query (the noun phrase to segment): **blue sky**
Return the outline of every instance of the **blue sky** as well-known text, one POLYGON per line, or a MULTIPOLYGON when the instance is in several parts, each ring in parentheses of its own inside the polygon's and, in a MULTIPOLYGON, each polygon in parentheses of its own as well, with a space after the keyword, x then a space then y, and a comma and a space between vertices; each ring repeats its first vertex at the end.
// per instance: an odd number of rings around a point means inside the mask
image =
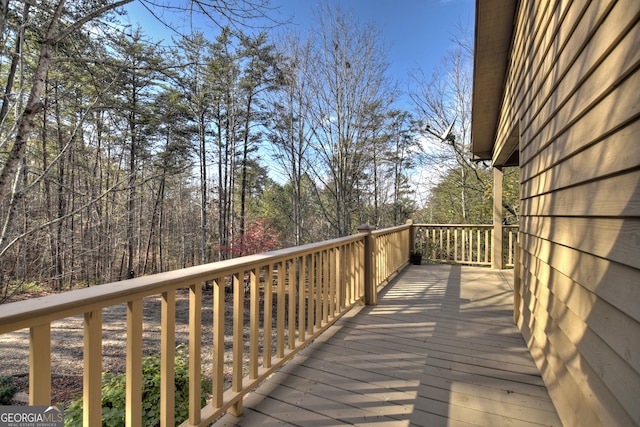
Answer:
MULTIPOLYGON (((398 80, 405 81, 410 70, 420 67, 429 76, 452 45, 451 39, 458 34, 459 24, 467 28, 470 35, 473 35, 475 4, 475 0, 322 0, 334 4, 338 4, 344 11, 352 13, 361 23, 374 23, 382 32, 384 40, 390 45, 389 57, 391 74, 398 80)), ((272 0, 273 5, 281 5, 282 16, 293 16, 293 24, 302 30, 313 24, 314 10, 319 2, 310 0, 272 0)))
MULTIPOLYGON (((361 23, 373 23, 381 30, 384 41, 389 44, 389 52, 390 72, 396 80, 407 83, 408 72, 419 67, 428 75, 437 67, 442 58, 453 45, 451 39, 456 36, 460 25, 467 28, 470 35, 473 35, 475 0, 320 0, 341 7, 343 11, 351 13, 361 23)), ((271 0, 272 5, 280 8, 280 19, 292 18, 292 25, 302 32, 313 24, 314 12, 321 1, 309 0, 271 0)), ((148 13, 137 1, 127 6, 132 24, 139 23, 144 32, 152 38, 169 40, 173 34, 148 13)), ((171 19, 178 21, 188 19, 184 16, 171 19)), ((407 89, 404 84, 401 89, 407 89)))

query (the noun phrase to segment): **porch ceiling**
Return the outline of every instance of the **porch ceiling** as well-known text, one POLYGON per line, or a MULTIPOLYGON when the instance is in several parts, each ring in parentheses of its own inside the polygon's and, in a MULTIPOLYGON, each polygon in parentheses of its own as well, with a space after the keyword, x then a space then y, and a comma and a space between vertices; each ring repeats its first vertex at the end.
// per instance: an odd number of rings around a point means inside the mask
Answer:
POLYGON ((507 69, 514 25, 514 18, 518 3, 516 0, 476 0, 474 74, 472 116, 472 153, 474 160, 491 160, 494 156, 495 137, 502 99, 504 81, 507 69))

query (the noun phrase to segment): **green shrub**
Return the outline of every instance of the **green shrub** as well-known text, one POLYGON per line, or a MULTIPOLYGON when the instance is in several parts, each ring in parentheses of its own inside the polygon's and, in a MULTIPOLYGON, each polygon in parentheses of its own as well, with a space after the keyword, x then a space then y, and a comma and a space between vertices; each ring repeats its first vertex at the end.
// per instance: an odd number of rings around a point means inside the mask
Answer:
POLYGON ((11 402, 18 389, 13 383, 13 376, 0 376, 0 405, 9 405, 11 402))
MULTIPOLYGON (((125 374, 116 374, 108 372, 103 374, 102 389, 102 427, 108 427, 125 426, 126 379, 125 374)), ((142 366, 143 374, 142 407, 143 417, 142 426, 157 426, 160 422, 160 356, 154 355, 143 358, 142 366)), ((177 425, 188 418, 189 395, 188 382, 188 361, 182 350, 178 349, 175 361, 175 416, 177 425)), ((71 405, 65 410, 65 427, 82 426, 82 397, 69 404, 71 405)), ((202 383, 202 391, 201 406, 206 405, 206 400, 211 392, 211 381, 203 378, 202 383)))

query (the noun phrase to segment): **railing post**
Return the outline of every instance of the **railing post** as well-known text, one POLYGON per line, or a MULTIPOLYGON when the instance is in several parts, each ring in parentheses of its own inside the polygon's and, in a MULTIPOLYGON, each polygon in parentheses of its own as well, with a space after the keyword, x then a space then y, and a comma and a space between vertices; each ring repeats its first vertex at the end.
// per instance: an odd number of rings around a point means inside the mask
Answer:
POLYGON ((365 305, 377 305, 377 287, 373 278, 373 274, 375 270, 374 263, 375 263, 374 256, 374 244, 373 237, 371 233, 376 228, 367 224, 363 224, 357 228, 358 232, 365 233, 364 242, 364 283, 365 305))
POLYGON ((514 323, 518 325, 520 314, 522 301, 521 300, 521 295, 520 291, 521 287, 521 280, 520 247, 519 241, 517 241, 515 246, 514 269, 514 323))
POLYGON ((493 234, 491 267, 494 269, 504 269, 503 254, 503 235, 502 218, 503 220, 502 209, 503 181, 503 174, 502 169, 498 167, 493 167, 493 234))
POLYGON ((410 226, 409 229, 409 242, 408 253, 411 254, 415 247, 415 231, 413 225, 413 220, 409 218, 406 222, 406 224, 410 226))

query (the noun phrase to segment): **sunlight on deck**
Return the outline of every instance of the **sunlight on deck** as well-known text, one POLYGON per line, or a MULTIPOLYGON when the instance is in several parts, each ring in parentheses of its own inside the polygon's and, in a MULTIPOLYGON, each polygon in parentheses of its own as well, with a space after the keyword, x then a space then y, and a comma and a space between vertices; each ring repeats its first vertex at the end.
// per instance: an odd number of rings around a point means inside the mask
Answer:
POLYGON ((215 425, 289 425, 322 426, 353 424, 377 426, 419 425, 424 426, 510 425, 561 425, 540 376, 512 319, 512 291, 509 279, 513 272, 446 265, 425 265, 408 267, 381 293, 378 306, 357 307, 246 398, 244 417, 225 416, 215 425))

